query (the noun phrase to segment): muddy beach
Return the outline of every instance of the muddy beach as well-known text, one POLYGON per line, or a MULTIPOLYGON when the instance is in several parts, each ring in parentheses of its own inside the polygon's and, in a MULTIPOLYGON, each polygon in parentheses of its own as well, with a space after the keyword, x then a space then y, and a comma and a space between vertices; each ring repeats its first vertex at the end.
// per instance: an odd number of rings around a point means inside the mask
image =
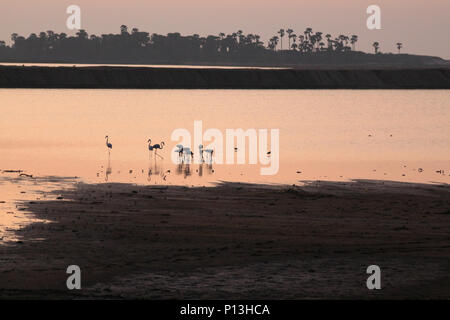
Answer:
POLYGON ((16 232, 18 240, 0 245, 0 299, 25 298, 45 299, 49 298, 192 299, 371 299, 376 298, 411 299, 450 298, 450 187, 445 184, 420 184, 380 181, 360 180, 350 182, 309 182, 300 186, 221 183, 214 187, 142 186, 116 183, 96 184, 77 183, 62 191, 54 191, 51 200, 37 200, 20 204, 36 218, 47 222, 35 222, 16 232), (74 264, 80 266, 82 273, 82 290, 70 292, 66 287, 66 267, 74 264), (366 286, 366 268, 374 263, 382 269, 382 290, 369 291, 366 286))

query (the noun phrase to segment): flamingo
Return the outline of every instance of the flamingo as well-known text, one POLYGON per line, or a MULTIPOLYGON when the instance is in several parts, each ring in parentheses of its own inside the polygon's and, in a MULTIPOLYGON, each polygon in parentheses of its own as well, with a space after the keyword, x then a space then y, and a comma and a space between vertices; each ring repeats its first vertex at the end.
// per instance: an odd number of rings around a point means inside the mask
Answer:
POLYGON ((209 162, 212 162, 212 159, 214 151, 213 149, 203 149, 203 153, 204 152, 209 154, 209 162))
POLYGON ((182 157, 183 149, 184 148, 183 145, 179 144, 175 146, 178 148, 178 149, 173 152, 177 152, 178 153, 180 158, 182 157))
POLYGON ((186 155, 190 155, 192 160, 194 155, 194 154, 189 147, 184 147, 182 151, 183 154, 186 155))
POLYGON ((109 153, 112 148, 112 144, 110 143, 109 142, 109 137, 107 134, 105 137, 106 141, 106 145, 108 149, 109 153))
POLYGON ((149 155, 149 159, 151 159, 151 154, 154 148, 153 147, 151 143, 151 139, 148 139, 148 143, 149 155))
POLYGON ((212 154, 213 156, 214 150, 212 149, 203 149, 203 145, 201 143, 199 146, 199 151, 201 155, 201 159, 204 163, 204 159, 203 154, 204 152, 209 153, 210 157, 211 160, 212 158, 212 154))
POLYGON ((157 149, 161 149, 162 150, 165 144, 164 142, 159 143, 161 144, 156 144, 151 147, 154 149, 155 149, 155 155, 159 156, 161 159, 165 159, 163 157, 157 154, 157 149))
POLYGON ((199 148, 200 159, 202 163, 204 162, 203 151, 203 145, 201 144, 200 143, 199 148))

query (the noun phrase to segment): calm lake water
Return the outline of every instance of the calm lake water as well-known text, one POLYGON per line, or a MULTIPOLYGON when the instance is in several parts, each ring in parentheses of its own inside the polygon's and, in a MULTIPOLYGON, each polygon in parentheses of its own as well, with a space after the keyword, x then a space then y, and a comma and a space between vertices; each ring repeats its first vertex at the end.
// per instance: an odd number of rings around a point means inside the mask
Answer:
MULTIPOLYGON (((1 112, 0 121, 0 170, 20 170, 35 177, 52 176, 79 177, 82 182, 129 182, 143 184, 209 185, 218 181, 228 181, 293 184, 303 180, 383 179, 409 182, 450 183, 450 90, 423 91, 419 90, 224 90, 40 90, 0 89, 1 112), (171 141, 171 133, 178 128, 185 128, 193 134, 194 120, 202 120, 204 130, 215 127, 225 134, 225 129, 280 129, 280 161, 278 174, 271 176, 260 176, 261 165, 201 165, 195 164, 178 166, 169 160, 178 141, 171 141), (165 159, 149 155, 147 141, 150 137, 153 143, 166 142, 165 148, 157 153, 165 159), (108 134, 114 147, 109 155, 104 138, 108 134)), ((11 202, 22 199, 27 185, 37 185, 35 180, 22 176, 13 184, 8 177, 17 177, 19 173, 2 173, 0 184, 0 212, 13 212, 11 202)), ((30 192, 30 197, 37 198, 36 194, 30 192)))

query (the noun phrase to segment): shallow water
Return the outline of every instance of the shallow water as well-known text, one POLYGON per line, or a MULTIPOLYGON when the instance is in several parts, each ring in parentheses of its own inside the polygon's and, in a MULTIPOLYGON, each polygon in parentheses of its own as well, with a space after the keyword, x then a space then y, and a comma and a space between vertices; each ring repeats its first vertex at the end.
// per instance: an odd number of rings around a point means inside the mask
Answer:
POLYGON ((28 67, 32 66, 47 67, 74 67, 72 66, 81 67, 102 67, 106 66, 121 67, 136 67, 159 68, 173 68, 196 69, 286 69, 288 68, 272 67, 267 67, 237 66, 231 66, 209 65, 182 65, 152 64, 96 64, 64 63, 7 63, 1 62, 0 66, 23 66, 28 67))
POLYGON ((148 168, 154 169, 155 156, 150 162, 146 139, 152 138, 154 144, 164 140, 167 146, 158 152, 165 160, 156 157, 157 166, 163 171, 171 170, 164 183, 200 184, 220 180, 230 180, 248 182, 293 183, 300 179, 342 180, 352 178, 364 178, 422 182, 450 182, 450 165, 450 91, 393 91, 271 90, 40 90, 3 89, 0 93, 2 115, 0 119, 0 169, 20 169, 35 175, 78 176, 88 181, 100 182, 106 180, 107 167, 112 169, 107 181, 148 183, 148 168), (191 176, 176 179, 176 166, 170 161, 171 151, 178 142, 170 140, 172 131, 178 128, 187 128, 193 136, 193 120, 203 120, 203 131, 215 127, 225 134, 225 129, 248 128, 280 129, 280 170, 276 176, 262 176, 258 173, 261 165, 235 165, 213 166, 214 173, 204 165, 202 178, 197 177, 198 166, 190 165, 191 176), (104 137, 110 135, 113 148, 109 159, 104 137), (444 169, 444 174, 435 172, 444 169))
MULTIPOLYGON (((450 90, 421 91, 395 90, 138 90, 56 90, 0 89, 1 112, 0 121, 0 170, 19 169, 34 176, 76 176, 87 182, 127 182, 145 184, 209 185, 220 180, 265 183, 297 183, 301 180, 344 180, 360 178, 432 183, 450 183, 450 90), (216 128, 225 134, 225 129, 280 129, 280 161, 278 174, 270 176, 259 175, 262 165, 174 164, 170 159, 177 141, 171 141, 171 133, 178 128, 185 128, 193 134, 194 120, 202 120, 203 129, 216 128), (154 143, 166 142, 164 149, 158 151, 162 158, 148 153, 147 141, 150 137, 154 143), (108 134, 114 147, 109 155, 104 138, 108 134)), ((14 184, 3 182, 0 186, 1 216, 18 200, 34 200, 34 195, 26 198, 14 184)), ((31 187, 23 183, 21 191, 31 187)))

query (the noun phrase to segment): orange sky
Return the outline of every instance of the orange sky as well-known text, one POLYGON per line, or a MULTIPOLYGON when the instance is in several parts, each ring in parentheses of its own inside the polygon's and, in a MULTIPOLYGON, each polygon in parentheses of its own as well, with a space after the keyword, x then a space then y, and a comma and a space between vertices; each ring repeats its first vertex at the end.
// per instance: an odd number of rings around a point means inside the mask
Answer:
POLYGON ((119 1, 115 0, 16 0, 1 4, 0 17, 0 39, 9 40, 11 33, 15 32, 24 35, 34 32, 50 30, 69 33, 65 26, 66 15, 65 10, 69 4, 78 4, 82 10, 82 27, 90 33, 103 33, 118 32, 120 24, 124 24, 153 33, 165 33, 177 31, 183 34, 217 34, 221 32, 230 33, 239 29, 247 33, 259 33, 265 42, 280 28, 290 27, 296 31, 303 30, 309 26, 314 30, 334 34, 358 34, 360 39, 357 48, 367 51, 372 50, 371 43, 379 40, 382 52, 396 52, 395 43, 401 41, 404 45, 404 52, 420 54, 436 55, 450 59, 450 43, 448 35, 450 28, 449 14, 450 10, 450 0, 313 0, 233 0, 223 1, 201 0, 168 0, 164 1, 136 0, 119 1), (378 4, 382 10, 382 30, 370 31, 366 28, 366 7, 372 4, 378 4))

